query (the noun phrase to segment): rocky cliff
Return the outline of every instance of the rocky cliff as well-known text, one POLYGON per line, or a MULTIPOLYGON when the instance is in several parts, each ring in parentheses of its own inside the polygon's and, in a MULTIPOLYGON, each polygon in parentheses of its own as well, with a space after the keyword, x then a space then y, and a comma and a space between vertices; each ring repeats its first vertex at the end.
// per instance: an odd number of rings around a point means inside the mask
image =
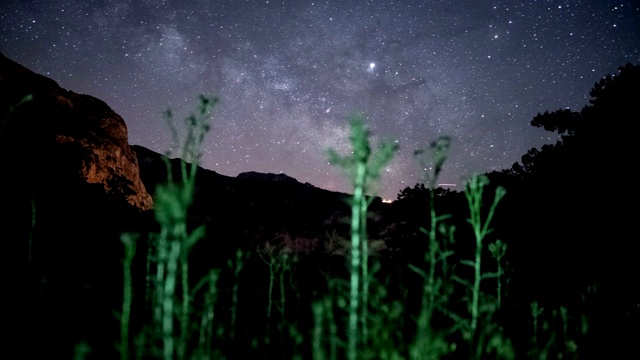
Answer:
POLYGON ((140 179, 137 158, 129 146, 127 128, 123 119, 102 101, 91 96, 79 94, 61 88, 55 81, 35 73, 0 54, 0 164, 5 172, 9 170, 33 185, 45 185, 49 180, 62 181, 78 179, 89 184, 99 184, 105 192, 121 198, 138 210, 152 209, 153 201, 140 179), (31 99, 17 106, 26 95, 31 95, 31 99))

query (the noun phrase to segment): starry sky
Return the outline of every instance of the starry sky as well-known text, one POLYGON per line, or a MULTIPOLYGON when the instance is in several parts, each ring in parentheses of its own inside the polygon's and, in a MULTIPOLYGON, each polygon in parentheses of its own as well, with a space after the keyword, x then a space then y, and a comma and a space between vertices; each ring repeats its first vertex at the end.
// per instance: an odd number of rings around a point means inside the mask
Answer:
POLYGON ((220 98, 203 151, 202 166, 231 177, 246 171, 284 174, 325 189, 351 193, 350 183, 341 170, 328 164, 327 149, 332 148, 345 155, 349 150, 349 115, 363 113, 374 145, 387 141, 397 142, 401 148, 385 169, 374 193, 393 200, 401 189, 423 181, 423 168, 412 153, 440 135, 452 136, 451 150, 439 182, 461 190, 464 179, 473 174, 508 168, 530 148, 557 141, 553 134, 528 125, 536 113, 566 108, 578 110, 587 104, 592 84, 626 63, 640 64, 640 1, 578 1, 434 0, 422 1, 342 0, 142 0, 138 1, 78 0, 3 0, 0 6, 0 52, 36 72, 56 80, 63 88, 101 98, 123 117, 129 129, 129 142, 163 153, 172 147, 170 133, 161 115, 169 106, 180 120, 196 107, 198 93, 214 94, 220 98))

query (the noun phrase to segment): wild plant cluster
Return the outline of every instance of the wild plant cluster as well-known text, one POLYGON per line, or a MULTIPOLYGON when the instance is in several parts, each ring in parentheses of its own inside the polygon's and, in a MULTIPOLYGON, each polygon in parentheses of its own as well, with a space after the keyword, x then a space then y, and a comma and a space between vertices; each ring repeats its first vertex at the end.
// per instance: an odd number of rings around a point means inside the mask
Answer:
MULTIPOLYGON (((222 193, 230 203, 238 193, 224 188, 215 194, 197 180, 201 150, 218 98, 201 96, 195 112, 186 118, 186 134, 175 124, 170 110, 165 113, 175 150, 147 168, 155 204, 153 212, 137 213, 75 175, 73 146, 42 154, 36 140, 14 150, 13 146, 31 138, 29 119, 44 117, 37 95, 22 96, 0 116, 0 200, 4 211, 0 238, 6 246, 8 312, 5 320, 10 354, 23 352, 29 355, 11 358, 140 359, 536 359, 627 358, 639 335, 640 307, 633 226, 634 192, 610 191, 602 178, 615 176, 633 185, 634 131, 627 129, 639 116, 640 67, 627 64, 616 76, 603 78, 592 90, 590 104, 580 111, 563 110, 536 115, 531 124, 560 135, 558 143, 529 151, 510 169, 468 178, 462 192, 436 188, 452 139, 442 135, 414 153, 418 167, 425 169, 423 183, 403 190, 390 208, 387 237, 380 240, 379 199, 374 196, 378 179, 398 148, 391 143, 374 146, 362 117, 351 118, 351 152, 345 155, 329 149, 328 158, 352 182, 352 193, 333 221, 348 213, 348 224, 341 224, 310 248, 325 251, 301 252, 299 242, 316 234, 295 238, 286 231, 299 232, 327 214, 313 207, 305 210, 314 220, 299 215, 268 228, 280 215, 261 209, 244 217, 245 207, 225 203, 203 216, 199 206, 222 193), (44 156, 45 161, 31 165, 32 156, 44 156), (261 239, 258 235, 275 233, 277 238, 261 239), (215 224, 222 212, 225 224, 215 224), (594 174, 594 164, 603 167, 594 174)), ((333 211, 339 197, 321 204, 333 211)), ((272 196, 265 203, 289 190, 285 185, 272 196)))
MULTIPOLYGON (((216 264, 194 280, 190 271, 190 252, 208 229, 189 222, 189 208, 193 200, 200 148, 209 129, 209 115, 218 99, 201 96, 198 112, 187 119, 188 134, 184 142, 179 177, 174 179, 170 161, 167 182, 155 188, 155 214, 160 232, 148 235, 125 233, 121 238, 125 251, 122 307, 118 314, 120 325, 119 355, 121 359, 232 359, 236 358, 295 359, 430 359, 453 358, 485 359, 546 358, 577 358, 579 341, 587 331, 587 325, 564 307, 545 309, 535 301, 530 304, 530 319, 522 326, 528 329, 529 339, 523 345, 512 339, 505 316, 510 310, 508 252, 507 242, 493 237, 492 222, 507 191, 499 186, 489 191, 487 176, 474 176, 467 181, 464 193, 468 210, 466 219, 471 242, 458 245, 451 214, 436 213, 435 185, 446 160, 451 138, 441 137, 414 154, 423 165, 429 198, 424 204, 427 226, 419 228, 426 250, 420 262, 389 262, 374 256, 367 230, 368 216, 376 181, 398 148, 389 142, 375 149, 369 141, 369 132, 360 116, 351 120, 351 153, 345 157, 329 149, 329 161, 343 170, 352 183, 350 239, 344 239, 348 252, 341 259, 303 258, 284 245, 267 243, 257 249, 237 248, 229 253, 226 262, 216 264), (143 277, 132 265, 136 257, 144 260, 143 277), (136 278, 144 278, 144 286, 135 286, 136 278), (472 250, 459 254, 455 251, 461 247, 472 250)), ((169 112, 168 120, 177 143, 178 133, 169 112)))

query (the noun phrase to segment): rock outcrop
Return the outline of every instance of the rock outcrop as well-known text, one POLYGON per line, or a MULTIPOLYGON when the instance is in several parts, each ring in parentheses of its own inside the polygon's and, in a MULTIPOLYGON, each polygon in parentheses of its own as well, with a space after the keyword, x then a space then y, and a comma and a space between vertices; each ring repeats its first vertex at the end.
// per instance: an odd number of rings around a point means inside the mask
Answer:
POLYGON ((42 184, 52 180, 61 181, 60 177, 67 179, 71 176, 89 184, 99 184, 105 192, 121 198, 138 210, 147 210, 153 207, 153 200, 140 179, 137 158, 129 146, 127 128, 124 120, 104 102, 91 96, 79 94, 61 88, 55 81, 35 73, 0 54, 0 164, 5 171, 13 171, 27 181, 42 184), (26 95, 31 95, 31 99, 16 107, 26 95))

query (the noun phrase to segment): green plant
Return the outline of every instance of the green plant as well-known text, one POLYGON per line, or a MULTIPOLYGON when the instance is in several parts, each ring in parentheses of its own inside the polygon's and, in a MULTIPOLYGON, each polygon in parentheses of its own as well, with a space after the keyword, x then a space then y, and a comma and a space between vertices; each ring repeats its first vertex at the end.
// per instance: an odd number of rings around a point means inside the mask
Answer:
POLYGON ((420 231, 428 236, 429 249, 425 256, 425 260, 429 267, 427 272, 409 263, 409 267, 423 278, 421 309, 417 321, 416 335, 410 346, 410 358, 415 359, 428 358, 426 359, 439 358, 450 351, 442 333, 438 334, 433 332, 431 322, 436 308, 446 302, 446 297, 441 292, 443 285, 443 280, 437 281, 436 274, 436 266, 440 261, 443 271, 443 278, 448 272, 447 259, 454 252, 446 249, 447 241, 453 242, 454 227, 447 228, 443 222, 450 218, 450 214, 437 215, 435 207, 435 188, 449 151, 451 140, 449 136, 441 136, 434 141, 430 142, 426 150, 415 150, 414 154, 418 159, 424 172, 424 176, 429 196, 428 204, 430 225, 428 229, 421 227, 420 231), (438 233, 448 234, 441 246, 438 240, 438 233), (442 295, 440 299, 436 300, 437 295, 442 295))
POLYGON ((342 283, 341 279, 331 278, 327 277, 328 290, 328 294, 319 299, 315 300, 312 305, 314 321, 312 344, 313 355, 314 359, 323 359, 336 360, 338 357, 338 350, 340 343, 338 328, 334 314, 338 308, 344 308, 346 305, 342 296, 337 293, 337 286, 342 283), (325 345, 323 340, 325 336, 328 338, 329 346, 328 355, 325 349, 325 345))
POLYGON ((220 275, 220 269, 210 269, 208 276, 204 277, 194 288, 194 293, 197 293, 200 289, 206 285, 208 290, 205 295, 204 300, 204 304, 200 324, 198 340, 198 347, 194 353, 194 357, 198 358, 207 359, 212 358, 212 345, 215 328, 214 324, 215 316, 215 305, 217 298, 217 285, 220 275))
MULTIPOLYGON (((501 187, 496 188, 495 196, 493 202, 490 207, 487 217, 483 221, 481 212, 482 208, 484 188, 488 183, 488 179, 484 176, 475 176, 467 183, 467 189, 465 193, 470 211, 470 215, 469 222, 473 228, 476 244, 475 258, 473 262, 463 261, 462 264, 468 265, 474 268, 473 298, 471 305, 471 319, 470 330, 473 336, 476 332, 479 313, 480 282, 484 276, 481 273, 481 261, 482 257, 483 241, 492 230, 490 226, 496 207, 507 191, 501 187)), ((489 276, 485 274, 485 278, 489 276)))
POLYGON ((549 310, 542 306, 535 300, 530 303, 531 315, 531 337, 527 354, 531 357, 543 359, 552 358, 564 358, 575 359, 580 358, 578 351, 580 338, 586 335, 588 328, 587 319, 583 313, 577 318, 572 315, 569 309, 565 306, 554 307, 549 310))
POLYGON ((350 140, 354 151, 351 156, 341 156, 331 148, 329 152, 330 163, 342 167, 348 174, 352 182, 354 193, 351 202, 352 215, 351 220, 351 267, 349 309, 347 359, 354 360, 358 357, 358 345, 359 341, 367 342, 367 320, 369 284, 368 259, 368 245, 366 225, 367 215, 367 209, 371 199, 367 199, 366 193, 370 188, 371 182, 377 179, 381 170, 390 161, 397 149, 397 145, 390 143, 383 144, 379 152, 373 156, 369 141, 369 131, 365 128, 363 118, 355 115, 351 120, 351 133, 350 140), (358 330, 359 325, 363 334, 359 337, 358 330))
MULTIPOLYGON (((155 204, 154 211, 156 219, 161 226, 161 231, 157 240, 158 252, 158 290, 162 305, 158 304, 156 312, 161 314, 164 350, 164 358, 168 360, 176 356, 180 359, 184 359, 186 355, 186 341, 188 337, 189 312, 190 306, 188 271, 188 253, 192 246, 203 237, 205 231, 203 226, 197 228, 190 234, 187 229, 187 222, 188 210, 193 200, 195 188, 195 180, 201 148, 206 134, 210 128, 208 120, 211 109, 217 102, 217 98, 211 98, 201 95, 198 114, 191 114, 187 119, 187 134, 182 151, 181 172, 181 182, 174 182, 170 159, 164 157, 168 172, 167 183, 159 185, 156 189, 155 204), (182 300, 182 312, 180 318, 180 334, 177 346, 174 351, 173 319, 174 315, 174 297, 179 263, 181 268, 182 300), (187 162, 191 163, 187 169, 187 162)), ((173 135, 174 142, 178 144, 176 128, 173 124, 171 111, 167 111, 166 118, 173 135)))
MULTIPOLYGON (((486 237, 493 230, 490 226, 497 206, 506 193, 505 189, 498 186, 495 191, 494 199, 485 218, 483 220, 483 204, 484 188, 489 182, 488 178, 483 175, 478 176, 473 176, 467 184, 465 194, 470 212, 470 216, 467 220, 472 227, 475 240, 475 255, 473 260, 461 260, 460 263, 473 269, 473 284, 460 280, 459 282, 469 288, 472 296, 469 303, 470 320, 463 330, 465 337, 471 344, 471 358, 481 358, 486 344, 481 340, 486 338, 488 331, 478 332, 478 323, 481 311, 483 310, 488 313, 487 316, 489 319, 495 310, 494 305, 489 302, 480 303, 480 284, 483 279, 499 277, 501 273, 494 273, 482 272, 482 261, 483 243, 486 237)), ((495 248, 497 255, 499 251, 495 248)), ((501 258, 503 253, 499 252, 501 258)))
MULTIPOLYGON (((504 358, 510 358, 512 348, 509 342, 503 338, 500 328, 490 322, 495 306, 489 299, 481 301, 482 292, 480 286, 481 279, 498 278, 498 286, 497 309, 501 306, 501 292, 502 259, 506 250, 506 245, 499 241, 489 245, 489 250, 498 262, 498 272, 482 272, 482 265, 483 242, 491 231, 490 225, 497 206, 505 193, 504 188, 498 187, 487 215, 483 218, 483 202, 484 187, 489 183, 485 176, 475 176, 468 182, 465 193, 470 216, 467 220, 472 227, 475 241, 474 260, 460 259, 460 264, 468 266, 472 269, 471 282, 467 280, 467 276, 461 276, 452 272, 447 259, 455 253, 448 249, 448 244, 453 244, 455 227, 446 225, 445 221, 452 216, 436 214, 434 190, 429 188, 430 229, 419 229, 429 237, 429 247, 425 260, 428 266, 426 271, 419 267, 409 264, 410 268, 424 279, 420 314, 417 319, 416 337, 410 347, 410 358, 431 358, 436 359, 457 348, 455 343, 449 344, 446 340, 446 336, 459 331, 469 344, 471 358, 481 358, 484 352, 494 352, 504 358), (448 284, 450 279, 461 285, 470 295, 468 302, 469 316, 461 315, 449 309, 447 305, 453 290, 453 284, 448 284), (431 322, 437 310, 448 317, 455 323, 446 331, 434 330, 431 322), (483 330, 478 332, 478 325, 482 312, 487 315, 483 325, 483 330)), ((423 167, 431 171, 426 177, 428 183, 434 184, 442 167, 449 144, 448 140, 439 140, 431 143, 429 147, 435 162, 434 166, 428 166, 423 163, 423 167)))
POLYGON ((286 302, 285 275, 287 273, 291 274, 292 259, 291 250, 286 247, 274 246, 268 243, 264 247, 263 251, 258 253, 260 257, 269 268, 269 280, 268 297, 267 314, 268 324, 272 314, 273 300, 273 292, 277 278, 279 286, 280 298, 278 303, 278 307, 280 314, 280 318, 284 320, 286 302))
POLYGON ((502 278, 504 273, 502 260, 506 252, 507 244, 498 239, 493 243, 489 243, 488 248, 492 255, 497 261, 497 271, 495 275, 497 278, 497 309, 500 313, 502 306, 502 278))
MULTIPOLYGON (((367 224, 374 183, 397 149, 396 144, 383 144, 378 152, 372 151, 367 130, 361 117, 353 117, 351 121, 351 142, 354 152, 344 157, 329 149, 329 162, 346 170, 354 189, 349 203, 351 212, 348 280, 327 274, 327 292, 315 290, 316 299, 310 304, 299 305, 303 298, 293 284, 293 254, 286 248, 268 245, 258 249, 259 260, 239 246, 229 259, 212 269, 191 289, 189 285, 189 251, 204 235, 205 227, 187 228, 189 207, 193 201, 197 160, 193 145, 185 146, 182 156, 193 162, 180 161, 176 180, 169 157, 164 158, 168 172, 167 181, 156 189, 155 215, 161 231, 151 236, 146 265, 146 303, 151 309, 151 322, 138 338, 138 358, 201 359, 221 358, 243 347, 255 351, 269 349, 268 357, 299 358, 310 348, 313 359, 439 359, 451 353, 456 356, 468 349, 469 358, 515 359, 514 346, 495 314, 505 309, 505 257, 507 245, 500 240, 488 243, 496 208, 505 195, 505 190, 498 186, 488 209, 483 202, 487 197, 488 177, 474 176, 466 185, 464 194, 474 246, 470 258, 453 262, 456 246, 454 219, 452 214, 440 214, 436 211, 440 192, 435 188, 450 146, 450 137, 441 137, 428 144, 427 150, 415 152, 416 156, 430 155, 432 163, 422 162, 428 190, 428 222, 418 230, 429 240, 421 265, 402 263, 404 272, 418 274, 419 286, 414 290, 416 307, 409 313, 404 305, 409 297, 403 284, 393 283, 382 262, 371 254, 367 224), (252 269, 253 260, 265 263, 269 271, 266 293, 256 292, 260 301, 259 311, 266 311, 266 326, 248 330, 244 322, 246 308, 244 274, 252 269), (306 306, 313 325, 305 329, 302 321, 291 322, 306 306), (487 271, 486 257, 489 253, 496 261, 496 272, 487 271), (497 290, 492 289, 486 279, 495 279, 497 290), (220 309, 229 313, 228 318, 218 316, 220 309)), ((577 354, 568 311, 565 307, 550 313, 559 325, 557 332, 535 304, 532 346, 528 354, 535 357, 548 357, 553 351, 569 356, 577 354), (539 322, 543 324, 542 337, 539 322)), ((121 318, 120 354, 123 359, 130 358, 129 327, 133 297, 131 267, 136 248, 136 236, 122 234, 122 241, 125 246, 124 273, 124 293, 121 318)), ((190 117, 187 124, 195 132, 187 136, 187 143, 202 144, 203 135, 209 128, 199 123, 207 111, 201 110, 200 115, 190 117)), ((329 237, 327 252, 339 253, 340 237, 335 230, 329 237)), ((175 125, 169 125, 176 139, 178 132, 175 125)))
MULTIPOLYGON (((151 236, 147 256, 147 292, 145 296, 153 310, 153 322, 152 329, 157 328, 161 329, 160 338, 163 345, 162 356, 165 360, 177 358, 185 359, 187 355, 187 344, 190 334, 190 320, 191 298, 189 286, 189 277, 188 254, 194 244, 205 235, 205 229, 203 225, 189 232, 187 225, 188 211, 193 201, 196 175, 201 148, 206 134, 210 130, 209 119, 211 110, 218 102, 217 98, 200 95, 198 112, 187 117, 186 122, 187 134, 182 148, 180 164, 180 178, 176 181, 174 177, 169 154, 163 158, 167 169, 167 182, 156 187, 154 213, 156 220, 160 225, 160 232, 151 236), (174 326, 175 314, 179 314, 179 332, 176 336, 174 326), (182 295, 177 297, 177 284, 181 285, 182 295), (155 269, 155 280, 152 280, 151 269, 155 269), (179 302, 179 311, 176 312, 176 302, 179 302)), ((127 288, 130 284, 130 269, 134 240, 124 235, 123 240, 126 249, 125 274, 129 279, 125 279, 125 303, 123 312, 128 318, 131 295, 127 288)), ((175 147, 179 149, 178 131, 173 121, 172 111, 167 110, 165 118, 170 129, 175 147)), ((123 322, 121 352, 123 357, 128 356, 128 320, 123 322)), ((151 339, 142 338, 142 349, 147 340, 151 345, 154 354, 153 345, 157 336, 154 330, 150 330, 151 339)))
POLYGON ((232 293, 232 303, 230 312, 231 314, 230 330, 230 338, 232 341, 235 339, 236 327, 237 314, 238 302, 239 276, 244 266, 246 260, 247 254, 242 251, 241 249, 237 249, 235 259, 229 259, 227 262, 228 267, 232 269, 234 277, 234 281, 232 293))
POLYGON ((131 269, 132 264, 136 251, 136 243, 140 234, 127 233, 121 234, 121 240, 125 247, 125 257, 123 263, 124 272, 123 293, 123 301, 121 317, 120 316, 121 332, 120 355, 122 360, 127 360, 129 356, 129 325, 131 314, 131 306, 133 298, 133 285, 131 269))

